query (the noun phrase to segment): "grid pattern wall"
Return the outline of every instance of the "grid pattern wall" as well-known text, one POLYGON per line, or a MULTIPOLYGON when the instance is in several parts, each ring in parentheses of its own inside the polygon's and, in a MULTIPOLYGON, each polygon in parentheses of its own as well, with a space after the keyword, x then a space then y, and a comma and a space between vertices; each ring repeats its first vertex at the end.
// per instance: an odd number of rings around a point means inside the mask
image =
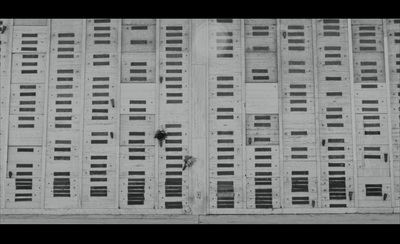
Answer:
POLYGON ((317 212, 398 211, 400 204, 400 19, 205 19, 199 22, 186 19, 0 19, 0 88, 1 102, 0 153, 0 208, 12 211, 78 210, 83 211, 124 211, 138 213, 191 213, 197 209, 210 214, 239 213, 317 212), (191 167, 185 158, 193 153, 204 167, 191 167), (156 138, 157 131, 166 132, 163 139, 156 138))

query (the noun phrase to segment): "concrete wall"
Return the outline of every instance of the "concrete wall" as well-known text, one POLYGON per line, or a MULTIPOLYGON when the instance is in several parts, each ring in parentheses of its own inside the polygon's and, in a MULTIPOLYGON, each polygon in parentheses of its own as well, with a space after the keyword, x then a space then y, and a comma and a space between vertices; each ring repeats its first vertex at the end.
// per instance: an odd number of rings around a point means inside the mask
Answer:
POLYGON ((2 213, 145 214, 244 214, 400 212, 400 118, 400 19, 77 19, 2 19, 1 24, 1 120, 0 205, 2 213), (161 142, 154 137, 157 130, 164 130, 168 136, 161 142), (196 162, 183 170, 185 156, 192 156, 196 162))

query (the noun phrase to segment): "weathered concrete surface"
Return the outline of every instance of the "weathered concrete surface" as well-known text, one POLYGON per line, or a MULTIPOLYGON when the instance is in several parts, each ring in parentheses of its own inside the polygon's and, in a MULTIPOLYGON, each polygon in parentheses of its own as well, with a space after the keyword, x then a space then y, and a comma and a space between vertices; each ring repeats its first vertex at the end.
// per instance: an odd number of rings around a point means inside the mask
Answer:
POLYGON ((322 214, 274 215, 184 215, 0 215, 0 224, 400 224, 400 213, 394 214, 322 214))
POLYGON ((297 215, 273 215, 261 216, 257 215, 253 216, 208 216, 205 218, 200 220, 202 224, 222 224, 226 223, 231 224, 400 224, 400 214, 317 214, 313 215, 309 214, 299 214, 297 215))

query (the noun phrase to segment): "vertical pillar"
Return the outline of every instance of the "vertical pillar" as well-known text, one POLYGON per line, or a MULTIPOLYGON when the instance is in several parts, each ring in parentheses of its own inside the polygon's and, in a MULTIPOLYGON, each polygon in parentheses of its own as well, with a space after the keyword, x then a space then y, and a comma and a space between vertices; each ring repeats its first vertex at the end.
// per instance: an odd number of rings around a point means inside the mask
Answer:
POLYGON ((9 19, 0 19, 0 24, 2 32, 0 35, 0 208, 5 208, 5 183, 7 171, 8 151, 8 136, 10 100, 10 92, 11 70, 11 57, 13 25, 13 20, 9 19))
POLYGON ((82 147, 80 126, 83 122, 81 106, 82 102, 81 96, 83 91, 82 64, 82 48, 83 20, 56 19, 51 21, 50 58, 48 97, 48 119, 46 127, 47 131, 46 140, 47 144, 45 157, 46 161, 45 188, 45 208, 77 208, 79 205, 79 199, 80 169, 82 161, 80 153, 80 148, 82 147))
POLYGON ((284 204, 285 208, 309 209, 317 206, 317 173, 315 117, 314 63, 313 48, 312 19, 281 19, 281 36, 282 87, 283 115, 283 154, 284 188, 285 200, 284 204))
POLYGON ((318 99, 315 100, 319 105, 317 123, 319 138, 316 145, 319 152, 320 170, 321 177, 319 194, 323 208, 345 208, 354 207, 353 158, 353 140, 351 135, 352 129, 351 94, 350 90, 349 45, 347 19, 318 19, 315 26, 316 36, 315 50, 316 64, 315 62, 317 76, 316 83, 318 99))
POLYGON ((317 46, 317 28, 316 21, 314 18, 312 21, 312 43, 313 65, 313 69, 314 91, 314 102, 315 110, 314 108, 315 128, 315 143, 316 165, 316 188, 317 198, 316 207, 321 208, 322 205, 321 200, 321 162, 320 153, 321 155, 319 144, 320 146, 320 135, 319 131, 320 129, 320 125, 319 121, 320 121, 319 115, 320 113, 319 108, 320 106, 319 101, 320 97, 319 90, 320 92, 319 86, 318 65, 317 46))
POLYGON ((45 128, 47 111, 48 70, 49 46, 49 21, 46 19, 19 19, 14 21, 12 31, 12 47, 10 57, 11 72, 9 113, 7 165, 7 177, 4 182, 6 188, 5 205, 6 208, 42 208, 44 203, 44 171, 45 167, 44 152, 46 143, 45 140, 46 132, 45 128))
POLYGON ((277 21, 274 19, 245 19, 242 27, 244 35, 242 47, 243 51, 243 66, 242 70, 245 83, 245 88, 243 94, 243 99, 245 103, 243 114, 244 156, 243 160, 244 189, 245 201, 244 208, 249 209, 258 209, 254 211, 268 212, 281 207, 280 180, 280 156, 282 141, 280 136, 279 89, 278 61, 277 34, 277 21))
POLYGON ((347 33, 349 49, 348 53, 349 71, 350 93, 351 117, 351 124, 352 132, 351 130, 352 142, 352 146, 353 150, 352 151, 353 165, 352 169, 353 169, 354 188, 353 195, 354 203, 354 207, 357 208, 358 206, 359 193, 358 188, 358 165, 356 137, 356 124, 355 107, 355 103, 354 98, 355 100, 354 78, 353 47, 352 24, 351 19, 347 19, 348 35, 347 33))
POLYGON ((155 209, 157 197, 156 190, 156 164, 157 160, 156 139, 154 139, 154 133, 156 129, 157 115, 156 111, 157 103, 156 93, 157 85, 157 78, 156 35, 157 27, 155 19, 122 19, 121 73, 120 86, 121 97, 120 102, 120 119, 119 128, 120 132, 119 151, 119 158, 120 162, 119 169, 119 207, 125 209, 155 209))
POLYGON ((171 213, 190 213, 191 211, 188 201, 189 191, 189 186, 188 177, 190 169, 188 168, 182 171, 184 160, 184 156, 189 155, 190 137, 191 130, 190 125, 190 82, 190 21, 187 19, 162 19, 160 22, 160 36, 158 45, 160 45, 159 54, 159 95, 159 129, 165 129, 167 136, 162 145, 158 147, 159 154, 158 173, 158 207, 171 213))
POLYGON ((189 176, 190 187, 189 204, 192 209, 192 214, 206 214, 208 197, 207 184, 207 161, 208 117, 207 111, 208 83, 208 61, 207 57, 208 43, 208 23, 207 19, 192 19, 191 22, 191 80, 190 78, 191 88, 190 94, 191 100, 191 145, 190 150, 193 157, 197 159, 194 165, 188 169, 190 173, 189 176))
POLYGON ((119 83, 119 59, 118 48, 119 40, 120 20, 112 19, 87 19, 86 32, 87 32, 85 58, 86 63, 84 88, 85 92, 84 107, 84 114, 83 169, 82 208, 115 208, 116 188, 116 178, 118 175, 116 171, 117 155, 116 149, 119 138, 117 122, 118 110, 118 105, 116 105, 119 96, 117 83, 119 83))
POLYGON ((243 89, 245 89, 242 71, 242 42, 243 38, 241 28, 241 19, 209 19, 209 46, 208 50, 209 70, 208 77, 209 97, 208 95, 209 135, 208 145, 209 151, 209 192, 210 212, 219 213, 226 211, 233 212, 237 209, 242 209, 244 205, 243 190, 243 163, 244 138, 243 131, 243 112, 244 106, 243 89))
POLYGON ((390 148, 389 135, 390 131, 388 121, 388 88, 389 84, 385 72, 385 63, 383 19, 352 19, 351 23, 352 33, 352 44, 354 75, 354 95, 355 117, 356 143, 357 148, 358 206, 360 211, 367 211, 378 208, 391 208, 393 196, 391 188, 390 165, 390 161, 389 152, 390 148))
POLYGON ((384 48, 385 70, 385 75, 387 86, 388 123, 389 137, 389 151, 390 171, 391 183, 392 207, 396 207, 398 209, 400 206, 400 19, 383 19, 383 36, 384 48))

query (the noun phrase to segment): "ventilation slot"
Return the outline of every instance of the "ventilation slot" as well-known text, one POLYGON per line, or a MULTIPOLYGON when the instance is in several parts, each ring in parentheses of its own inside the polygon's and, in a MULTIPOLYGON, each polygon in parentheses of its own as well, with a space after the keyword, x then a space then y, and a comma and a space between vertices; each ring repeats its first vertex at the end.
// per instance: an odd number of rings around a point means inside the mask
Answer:
POLYGON ((382 196, 382 184, 366 184, 365 186, 366 192, 366 196, 382 196))
POLYGON ((309 197, 292 197, 292 204, 295 205, 308 205, 309 203, 309 197))
POLYGON ((306 177, 292 177, 292 187, 291 191, 294 192, 308 192, 308 178, 306 177))
POLYGON ((233 181, 218 181, 217 184, 217 208, 234 208, 234 188, 233 181))
MULTIPOLYGON (((54 178, 53 185, 53 197, 70 197, 70 179, 68 178, 54 178)), ((60 173, 56 172, 55 171, 54 176, 65 175, 67 174, 65 174, 60 173)), ((65 173, 68 173, 69 176, 69 173, 67 172, 65 173)))
POLYGON ((183 206, 182 202, 178 201, 179 202, 165 202, 165 208, 168 209, 182 209, 183 207, 183 206))
POLYGON ((330 200, 346 200, 346 181, 345 177, 336 177, 334 178, 329 178, 329 196, 330 200))
POLYGON ((15 196, 15 202, 21 202, 32 201, 32 193, 16 193, 15 196))
POLYGON ((32 190, 33 182, 33 180, 31 179, 24 179, 18 178, 16 179, 15 180, 15 189, 18 190, 32 190))
POLYGON ((165 182, 165 196, 168 197, 182 197, 182 179, 180 178, 167 178, 165 182))
POLYGON ((255 189, 255 207, 258 208, 273 208, 272 201, 272 189, 255 189))
MULTIPOLYGON (((90 191, 90 196, 93 197, 107 197, 107 186, 91 186, 90 191)), ((96 181, 98 180, 93 180, 96 181)), ((92 182, 92 179, 91 180, 92 182)))
MULTIPOLYGON (((128 179, 128 183, 127 204, 130 205, 144 205, 145 195, 145 179, 128 179)), ((129 172, 129 175, 134 175, 134 172, 129 172)))

